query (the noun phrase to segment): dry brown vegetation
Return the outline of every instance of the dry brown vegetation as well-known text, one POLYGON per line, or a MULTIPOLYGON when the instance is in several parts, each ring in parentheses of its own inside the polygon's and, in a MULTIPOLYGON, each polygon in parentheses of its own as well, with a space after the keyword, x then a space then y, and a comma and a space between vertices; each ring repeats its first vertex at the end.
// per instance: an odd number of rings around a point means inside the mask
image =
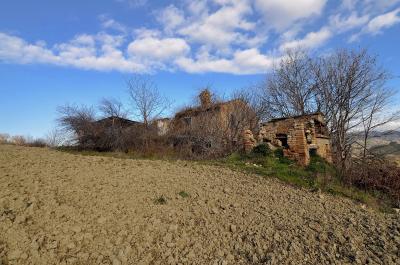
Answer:
POLYGON ((385 159, 380 159, 375 157, 366 159, 354 161, 354 165, 347 174, 346 181, 353 185, 366 190, 379 191, 389 195, 393 201, 393 205, 400 208, 400 169, 398 165, 385 159))

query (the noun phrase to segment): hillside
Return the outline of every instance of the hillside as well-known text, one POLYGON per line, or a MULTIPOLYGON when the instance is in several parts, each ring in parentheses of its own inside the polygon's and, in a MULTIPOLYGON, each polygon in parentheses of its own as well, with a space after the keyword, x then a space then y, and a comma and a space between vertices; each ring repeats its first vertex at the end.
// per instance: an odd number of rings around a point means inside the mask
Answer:
POLYGON ((396 142, 391 142, 388 144, 382 145, 378 145, 374 146, 370 149, 374 154, 385 155, 400 155, 400 143, 396 142))
POLYGON ((379 213, 344 198, 315 193, 285 185, 277 180, 239 172, 224 168, 183 161, 170 162, 166 161, 137 160, 75 155, 43 149, 0 145, 0 264, 234 264, 400 264, 400 215, 379 213))
MULTIPOLYGON (((368 141, 368 146, 370 150, 373 154, 378 155, 399 163, 400 166, 400 131, 378 131, 376 132, 372 132, 370 139, 368 141)), ((356 133, 352 135, 359 141, 362 142, 362 133, 356 133)), ((355 154, 359 154, 357 153, 361 151, 355 146, 354 150, 355 154)))

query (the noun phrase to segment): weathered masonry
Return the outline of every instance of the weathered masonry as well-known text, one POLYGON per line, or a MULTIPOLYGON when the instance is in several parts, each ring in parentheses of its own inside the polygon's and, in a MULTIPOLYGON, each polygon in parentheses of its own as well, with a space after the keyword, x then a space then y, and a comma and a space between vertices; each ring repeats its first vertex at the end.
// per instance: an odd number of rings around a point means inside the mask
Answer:
POLYGON ((275 146, 282 147, 283 149, 284 156, 297 161, 302 165, 308 165, 310 161, 310 156, 316 154, 330 162, 332 161, 331 154, 330 139, 328 135, 328 131, 322 113, 316 113, 314 114, 306 115, 284 118, 274 119, 261 125, 258 137, 259 142, 269 143, 275 146))

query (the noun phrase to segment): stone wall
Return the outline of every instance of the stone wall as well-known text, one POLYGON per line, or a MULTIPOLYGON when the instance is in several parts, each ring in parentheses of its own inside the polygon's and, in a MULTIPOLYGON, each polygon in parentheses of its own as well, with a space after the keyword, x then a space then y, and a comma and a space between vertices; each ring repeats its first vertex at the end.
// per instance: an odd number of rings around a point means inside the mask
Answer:
POLYGON ((276 146, 282 146, 284 149, 284 155, 289 158, 295 160, 302 165, 308 165, 310 161, 310 153, 313 149, 319 155, 329 162, 332 162, 331 155, 330 141, 328 136, 324 135, 327 131, 322 114, 318 114, 301 116, 282 119, 278 119, 262 124, 257 139, 259 143, 266 142, 270 143, 276 146))

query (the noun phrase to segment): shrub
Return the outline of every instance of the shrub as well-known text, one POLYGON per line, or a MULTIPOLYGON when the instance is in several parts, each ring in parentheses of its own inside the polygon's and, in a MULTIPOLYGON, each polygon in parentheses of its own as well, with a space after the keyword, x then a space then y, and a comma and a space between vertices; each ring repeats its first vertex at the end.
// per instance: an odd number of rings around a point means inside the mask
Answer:
POLYGON ((321 157, 317 155, 312 155, 310 159, 310 163, 309 164, 306 168, 306 170, 314 175, 315 179, 315 180, 322 188, 327 189, 330 183, 337 177, 337 173, 335 167, 329 163, 321 157))
POLYGON ((1 132, 0 137, 0 144, 4 144, 8 143, 10 136, 7 134, 2 134, 1 132))
POLYGON ((23 136, 13 136, 11 139, 11 143, 12 143, 18 146, 22 146, 26 145, 26 141, 27 142, 25 137, 23 136))
POLYGON ((260 144, 256 146, 252 151, 253 154, 261 156, 267 156, 271 154, 271 150, 268 145, 264 144, 260 144))
POLYGON ((393 202, 394 206, 400 207, 400 168, 396 165, 388 161, 382 159, 374 158, 364 159, 366 160, 355 161, 343 179, 349 184, 354 185, 358 187, 366 190, 383 192, 389 195, 393 202))
POLYGON ((278 158, 283 158, 284 156, 283 152, 283 148, 276 148, 278 149, 274 150, 274 156, 278 158))
POLYGON ((47 146, 46 141, 43 139, 38 138, 33 140, 25 144, 26 146, 33 147, 38 147, 42 148, 47 146))

